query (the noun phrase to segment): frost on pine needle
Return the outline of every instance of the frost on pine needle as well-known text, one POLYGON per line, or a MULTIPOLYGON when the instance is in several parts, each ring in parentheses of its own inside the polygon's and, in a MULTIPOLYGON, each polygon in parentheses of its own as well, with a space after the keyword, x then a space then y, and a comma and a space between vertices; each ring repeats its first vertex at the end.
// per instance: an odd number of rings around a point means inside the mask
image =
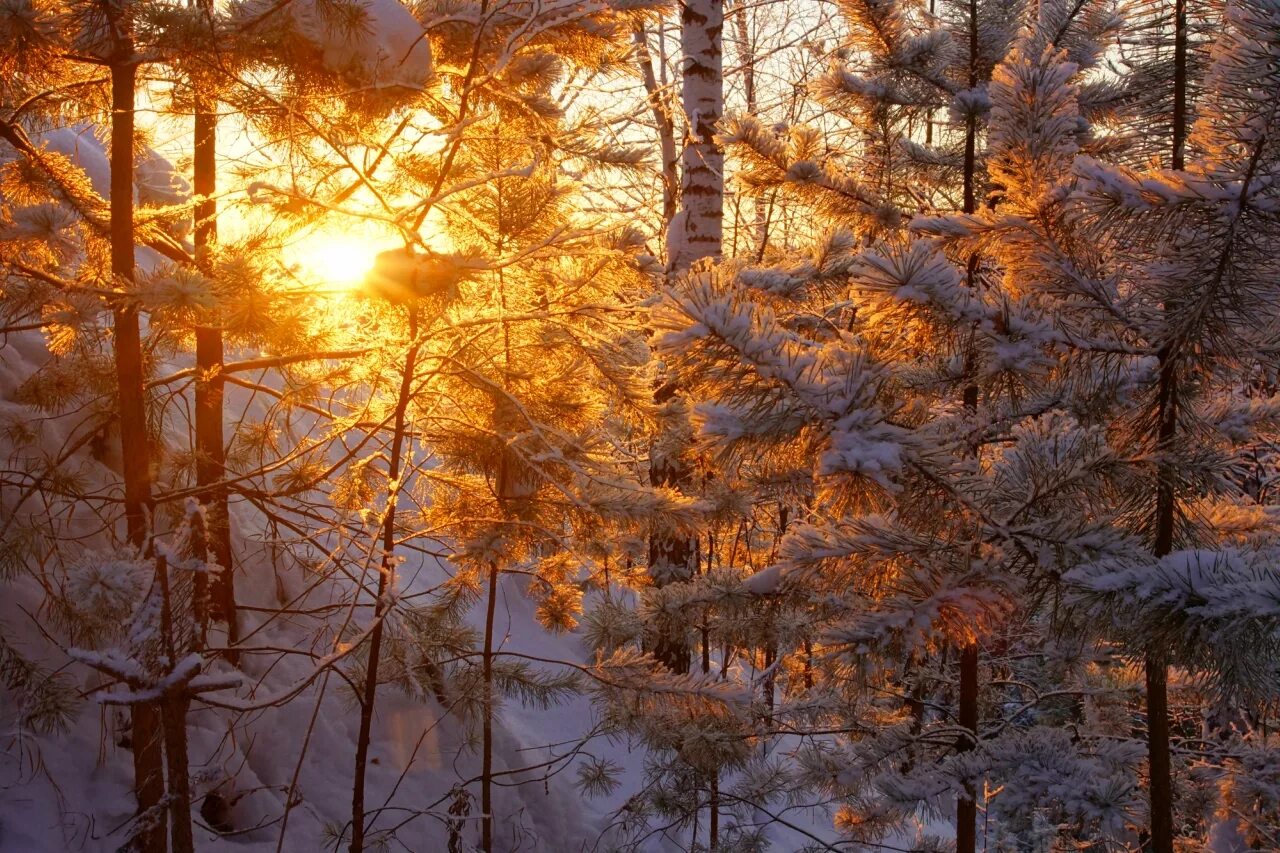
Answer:
POLYGON ((62 673, 50 672, 46 667, 30 659, 4 639, 0 637, 0 682, 16 699, 5 710, 4 718, 7 726, 14 726, 18 732, 29 729, 39 733, 57 733, 67 730, 82 709, 80 699, 72 681, 62 673))
POLYGON ((0 2, 0 512, 3 720, 26 774, 0 818, 32 850, 85 813, 103 844, 190 828, 196 846, 312 847, 704 849, 960 849, 1035 850, 1129 846, 1155 823, 1158 786, 1144 740, 1161 743, 1157 677, 1165 668, 1176 845, 1276 847, 1273 706, 1280 599, 1276 578, 1277 3, 1190 4, 1187 29, 1157 9, 1096 2, 845 0, 832 11, 772 5, 719 6, 626 0, 524 2, 309 0, 202 3, 0 2), (127 706, 117 715, 77 714, 89 700, 127 706))
POLYGON ((100 638, 120 637, 121 626, 126 624, 144 597, 151 580, 152 569, 150 563, 129 552, 118 554, 85 554, 68 566, 58 602, 61 618, 75 643, 94 643, 100 638))
POLYGON ((421 25, 405 5, 395 0, 299 0, 284 5, 257 0, 242 0, 234 6, 234 17, 254 36, 279 43, 287 50, 314 57, 320 66, 356 87, 375 89, 400 89, 419 91, 425 88, 433 69, 430 44, 421 25))

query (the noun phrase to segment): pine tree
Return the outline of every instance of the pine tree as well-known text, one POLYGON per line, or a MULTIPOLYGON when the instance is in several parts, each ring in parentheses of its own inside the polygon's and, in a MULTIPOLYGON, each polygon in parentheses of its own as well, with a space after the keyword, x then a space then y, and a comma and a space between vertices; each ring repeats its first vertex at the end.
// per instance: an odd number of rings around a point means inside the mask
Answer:
MULTIPOLYGON (((386 463, 375 454, 354 465, 333 498, 351 510, 363 506, 373 482, 386 484, 374 531, 380 543, 359 570, 373 576, 374 621, 366 630, 350 847, 362 850, 375 831, 362 820, 364 772, 376 695, 387 652, 431 661, 441 651, 429 645, 448 633, 463 663, 453 667, 429 664, 431 692, 470 712, 480 731, 480 847, 494 849, 494 728, 503 691, 550 702, 571 687, 572 680, 505 660, 494 620, 503 577, 533 573, 541 579, 530 592, 540 599, 549 627, 571 625, 578 605, 572 590, 575 560, 565 563, 565 543, 549 531, 576 530, 587 518, 649 519, 650 505, 678 509, 663 497, 636 507, 618 501, 633 485, 599 431, 605 402, 615 396, 638 417, 631 333, 613 319, 615 300, 648 284, 634 259, 640 244, 625 230, 611 233, 569 214, 568 201, 574 188, 562 172, 571 160, 625 167, 636 159, 629 152, 592 144, 587 129, 565 125, 551 91, 566 68, 608 66, 621 57, 613 49, 634 19, 603 7, 562 15, 516 8, 472 25, 449 21, 434 34, 434 53, 444 70, 413 105, 426 113, 401 123, 387 145, 387 175, 362 178, 375 200, 388 188, 418 197, 393 212, 406 249, 384 252, 367 283, 367 300, 359 309, 372 323, 366 363, 375 409, 384 413, 370 432, 371 444, 386 449, 386 463), (443 542, 458 575, 439 606, 407 609, 397 603, 396 546, 421 535, 443 542), (423 157, 400 131, 441 133, 432 121, 452 130, 435 156, 423 157), (486 630, 468 636, 455 622, 480 596, 486 630), (406 514, 396 507, 410 496, 418 509, 406 514)), ((275 190, 282 203, 297 197, 306 205, 322 193, 275 190)), ((355 218, 369 215, 353 204, 342 212, 355 218)), ((349 199, 338 184, 333 198, 349 199)))
MULTIPOLYGON (((722 0, 701 0, 681 7, 681 48, 683 61, 680 73, 681 99, 685 119, 686 135, 681 154, 679 209, 666 224, 667 269, 678 275, 700 259, 719 257, 722 247, 724 188, 724 156, 716 137, 717 125, 724 109, 722 44, 723 8, 722 0)), ((662 426, 650 449, 650 481, 652 486, 688 490, 692 475, 686 449, 687 416, 678 376, 661 375, 653 401, 662 408, 662 426)), ((656 587, 685 582, 692 578, 696 541, 660 529, 650 535, 649 569, 656 587)), ((691 666, 689 645, 678 618, 658 624, 653 650, 656 658, 675 673, 687 673, 691 666)))
POLYGON ((739 67, 724 84, 717 4, 683 9, 686 61, 672 74, 657 4, 251 0, 234 4, 0 3, 0 333, 6 340, 0 427, 0 582, 7 588, 0 675, 17 747, 51 756, 129 716, 140 813, 117 833, 139 849, 194 849, 205 830, 239 833, 237 799, 252 796, 284 850, 301 843, 314 816, 335 847, 503 845, 522 826, 506 785, 565 785, 614 799, 599 843, 640 851, 661 835, 693 850, 885 845, 949 850, 920 820, 956 815, 956 849, 1213 846, 1228 836, 1261 849, 1275 841, 1275 735, 1268 730, 1280 656, 1275 516, 1266 483, 1277 430, 1275 326, 1277 13, 1272 0, 1128 6, 1068 1, 842 3, 848 37, 832 51, 825 13, 802 9, 775 34, 758 25, 786 9, 730 8, 739 67), (389 710, 423 714, 459 751, 438 792, 395 797, 381 726, 389 710), (591 720, 561 715, 567 743, 531 768, 503 747, 522 711, 588 696, 591 720), (298 254, 354 231, 386 244, 363 283, 346 286, 298 254), (267 724, 301 743, 283 784, 247 785, 250 749, 267 724), (317 743, 346 748, 345 713, 356 760, 325 783, 349 791, 350 812, 308 794, 317 743), (503 632, 511 596, 525 596, 541 631, 579 634, 586 656, 540 654, 543 637, 503 632), (685 84, 683 196, 678 195, 670 78, 685 84), (660 212, 668 227, 665 265, 631 224, 660 212), (640 754, 632 772, 595 751, 596 738, 623 739, 640 754), (87 714, 72 675, 117 716, 87 714), (195 746, 214 726, 227 730, 211 758, 195 746), (800 85, 829 57, 836 64, 816 86, 800 85))
MULTIPOLYGON (((196 485, 209 490, 206 501, 209 511, 211 539, 217 563, 223 569, 215 576, 209 595, 209 615, 227 623, 227 645, 234 648, 239 636, 235 599, 234 566, 227 493, 221 482, 226 476, 224 421, 225 380, 220 375, 224 368, 224 337, 219 327, 202 327, 195 330, 197 382, 195 392, 195 421, 196 485)), ((187 73, 193 101, 193 192, 202 199, 194 208, 194 253, 202 274, 209 279, 215 275, 214 254, 217 240, 217 101, 211 89, 215 86, 213 75, 194 69, 187 73)), ((199 25, 197 43, 212 45, 217 57, 218 21, 211 3, 201 2, 197 7, 199 25)), ((230 650, 228 658, 234 664, 237 659, 237 653, 230 650)))
MULTIPOLYGON (((965 543, 1005 540, 1009 526, 998 521, 1003 507, 990 502, 1006 489, 1029 488, 1031 494, 1052 493, 1063 486, 1051 486, 1054 466, 1063 464, 1051 454, 1026 468, 1033 456, 1022 457, 1020 478, 996 491, 1000 447, 1009 428, 1021 420, 1038 418, 1057 405, 1054 390, 1035 393, 1036 384, 1067 381, 1069 373, 1053 378, 1058 335, 1040 318, 1038 305, 1017 292, 1001 293, 983 269, 984 286, 974 291, 977 243, 959 250, 965 272, 958 278, 927 244, 886 242, 844 267, 862 301, 854 327, 870 342, 883 335, 885 348, 872 350, 890 369, 894 380, 885 386, 918 406, 937 406, 939 387, 966 385, 972 390, 956 397, 987 398, 989 410, 970 427, 956 424, 974 417, 940 409, 915 426, 906 452, 912 463, 892 478, 904 492, 894 498, 895 516, 855 538, 837 527, 811 535, 811 541, 783 555, 782 567, 811 565, 802 555, 816 550, 825 572, 841 554, 858 555, 902 574, 903 543, 894 537, 922 537, 916 548, 942 537, 953 541, 945 558, 934 545, 933 577, 908 574, 913 593, 877 602, 875 596, 849 608, 851 612, 870 611, 836 634, 863 653, 883 647, 911 652, 896 645, 897 631, 871 627, 939 619, 923 615, 947 600, 971 599, 964 621, 998 620, 1022 575, 1039 572, 1038 546, 1014 537, 1001 559, 965 543), (905 329, 921 331, 919 350, 904 352, 905 329), (975 448, 980 450, 981 468, 972 472, 960 461, 975 448), (956 532, 956 519, 967 519, 983 533, 956 532), (1044 487, 1027 487, 1027 475, 1049 478, 1044 487), (939 581, 958 583, 962 592, 937 587, 939 581), (952 362, 936 362, 940 343, 952 362)), ((732 129, 729 140, 748 162, 755 186, 791 189, 828 214, 836 212, 871 230, 895 222, 869 188, 859 186, 831 160, 819 161, 813 134, 793 133, 790 145, 769 138, 757 125, 743 121, 732 129)), ((717 358, 757 363, 762 353, 783 351, 781 343, 754 336, 744 314, 740 324, 726 322, 744 310, 705 294, 691 304, 679 297, 679 319, 666 320, 674 330, 663 343, 676 352, 707 335, 723 341, 717 358)), ((716 400, 734 400, 732 409, 707 409, 701 431, 706 435, 728 435, 734 443, 755 442, 777 427, 759 391, 744 392, 745 380, 708 372, 706 356, 694 356, 707 379, 702 389, 716 400)), ((1089 46, 1115 26, 1113 18, 1081 16, 1078 27, 1069 26, 1079 11, 1047 7, 1022 50, 1034 50, 1061 40, 1086 61, 1095 62, 1099 52, 1089 46)), ((749 303, 793 298, 816 265, 791 269, 791 282, 781 274, 722 277, 726 293, 749 303)), ((1047 149, 1053 159, 1042 166, 1061 171, 1073 152, 1080 121, 1067 112, 1041 129, 1045 115, 1033 101, 1031 116, 1010 115, 1004 133, 1025 134, 1039 132, 1064 137, 1069 146, 1064 152, 1047 149)), ((963 205, 957 224, 976 219, 977 141, 971 113, 957 132, 972 168, 961 167, 963 205)), ((1091 446, 1099 460, 1089 463, 1095 488, 1106 467, 1106 452, 1094 437, 1091 446)), ((892 797, 905 804, 927 801, 930 796, 904 788, 892 797)), ((973 771, 960 759, 953 763, 964 785, 973 784, 973 771)), ((1020 108, 1024 102, 1006 83, 1006 109, 1020 108)), ((923 634, 928 643, 947 631, 945 621, 923 634)), ((1035 155, 1040 143, 1024 136, 1013 138, 1035 155)), ((1082 515, 1074 522, 1083 532, 1092 529, 1082 515)), ((1020 53, 1007 60, 1022 74, 1020 53)), ((974 709, 973 687, 961 702, 974 709)), ((885 582, 891 588, 908 586, 904 579, 885 582)), ((962 636, 973 630, 971 624, 953 628, 962 636)), ((973 685, 974 668, 969 654, 969 685, 973 685)), ((947 236, 950 225, 930 227, 947 236)), ((962 816, 961 825, 971 827, 972 821, 962 816)), ((1025 514, 1033 505, 1015 507, 1025 514)), ((798 321, 784 320, 782 329, 798 321)))
MULTIPOLYGON (((1149 539, 1150 559, 1159 565, 1204 559, 1190 556, 1201 543, 1213 550, 1213 525, 1196 521, 1195 502, 1225 500, 1235 489, 1224 488, 1205 454, 1205 439, 1216 432, 1204 409, 1204 395, 1220 381, 1232 382, 1232 371, 1249 370, 1254 350, 1237 342, 1227 328, 1242 316, 1270 317, 1273 303, 1258 241, 1274 239, 1266 201, 1254 206, 1255 189, 1273 167, 1274 108, 1256 99, 1257 59, 1274 51, 1267 9, 1245 3, 1227 7, 1225 36, 1214 50, 1196 122, 1183 154, 1178 124, 1185 114, 1184 73, 1176 78, 1173 169, 1147 176, 1086 166, 1081 199, 1112 244, 1141 245, 1144 227, 1153 237, 1152 250, 1132 266, 1121 267, 1145 298, 1159 302, 1164 316, 1134 329, 1157 355, 1157 370, 1144 420, 1134 422, 1130 439, 1151 450, 1157 460, 1155 502, 1149 522, 1139 527, 1149 539), (1146 181, 1169 188, 1156 197, 1122 196, 1127 182, 1146 181)), ((1152 793, 1151 840, 1155 850, 1174 849, 1165 668, 1178 657, 1167 645, 1180 646, 1156 631, 1147 663, 1152 793)), ((1222 453, 1232 454, 1230 438, 1222 453)))
MULTIPOLYGON (((93 356, 98 314, 88 302, 100 296, 115 310, 113 406, 93 383, 102 377, 64 371, 61 382, 73 382, 70 399, 39 397, 53 370, 47 367, 31 379, 33 402, 60 412, 76 399, 90 400, 89 418, 72 428, 89 433, 65 450, 62 459, 78 451, 102 426, 93 420, 115 407, 123 452, 116 457, 123 476, 128 539, 136 552, 150 551, 153 534, 162 531, 165 517, 155 512, 150 479, 179 453, 157 441, 170 415, 157 405, 147 389, 180 381, 183 374, 155 379, 143 374, 171 351, 173 340, 194 326, 209 331, 212 276, 234 294, 215 325, 234 316, 237 300, 256 301, 259 273, 234 259, 216 259, 204 251, 197 262, 179 243, 183 231, 172 224, 183 211, 143 212, 134 205, 135 190, 144 203, 152 199, 142 171, 158 158, 148 150, 145 160, 134 160, 140 134, 132 121, 138 66, 170 58, 172 44, 209 23, 165 4, 83 4, 61 12, 43 6, 18 10, 18 27, 5 33, 16 37, 21 61, 42 69, 42 74, 17 74, 20 86, 5 94, 40 109, 5 126, 5 137, 28 170, 6 193, 20 204, 49 197, 83 219, 87 229, 58 254, 31 254, 34 232, 6 242, 6 272, 22 281, 34 277, 82 301, 79 312, 62 312, 60 322, 49 323, 51 348, 75 355, 81 366, 93 356), (99 82, 86 77, 101 66, 110 69, 112 165, 109 186, 93 187, 94 176, 40 144, 50 121, 66 114, 74 120, 97 118, 99 82), (135 269, 135 241, 167 261, 157 265, 152 254, 141 269, 135 269), (109 264, 96 240, 109 237, 109 264), (78 101, 56 93, 89 93, 78 101), (148 316, 146 339, 139 317, 148 316), (112 283, 107 265, 124 289, 112 283)), ((134 721, 132 736, 141 815, 134 831, 143 849, 161 849, 166 841, 165 809, 174 812, 168 824, 175 849, 191 849, 185 729, 184 679, 157 702, 144 696, 128 701, 134 721), (167 786, 162 764, 168 762, 167 786)), ((196 459, 222 453, 206 441, 211 415, 200 402, 207 389, 202 378, 197 380, 197 446, 196 459)), ((144 667, 147 678, 168 678, 163 659, 176 666, 172 650, 144 667)), ((223 478, 196 462, 197 493, 204 495, 210 481, 223 478)), ((224 524, 217 524, 218 562, 230 570, 224 524)), ((195 605, 202 608, 204 568, 181 576, 196 581, 195 605)), ((98 494, 59 493, 54 486, 55 499, 100 501, 98 494)), ((15 309, 40 311, 41 292, 15 309)), ((210 151, 204 148, 198 172, 207 179, 210 151)), ((163 587, 169 575, 161 562, 154 577, 163 587)), ((251 318, 260 334, 267 316, 251 318)), ((211 413, 220 436, 222 412, 211 413)), ((148 93, 154 93, 155 81, 144 78, 148 93)), ((47 489, 53 484, 37 481, 34 488, 47 489)), ((46 520, 55 536, 59 522, 46 520)), ((168 628, 154 634, 171 640, 168 628)), ((238 363, 225 372, 246 369, 238 363)), ((195 374, 211 365, 198 363, 195 374)))
MULTIPOLYGON (((1266 296, 1255 287, 1214 289, 1213 307, 1198 297, 1194 323, 1182 314, 1184 324, 1166 327, 1157 319, 1162 311, 1182 312, 1172 274, 1181 256, 1187 264, 1190 243, 1202 239, 1194 224, 1163 215, 1158 230, 1149 236, 1153 250, 1135 262, 1128 261, 1136 246, 1145 245, 1136 230, 1122 230, 1120 210, 1128 203, 1154 213, 1162 196, 1175 206, 1176 191, 1161 190, 1160 195, 1140 200, 1141 192, 1124 193, 1118 174, 1149 190, 1196 180, 1193 176, 1218 169, 1207 163, 1192 167, 1190 175, 1165 171, 1144 179, 1122 169, 1102 166, 1098 160, 1083 159, 1078 168, 1080 186, 1074 201, 1043 178, 1047 173, 1061 176, 1076 147, 1098 144, 1069 131, 1072 91, 1051 80, 1071 70, 1060 61, 1044 61, 1040 87, 1050 96, 1045 103, 1058 105, 1042 114, 1041 126, 1059 128, 1056 144, 1040 146, 1002 167, 1002 177, 1011 190, 1008 214, 992 223, 999 253, 1022 287, 1038 289, 1040 299, 1047 298, 1079 365, 1076 384, 1081 415, 1126 424, 1117 434, 1116 460, 1131 456, 1139 446, 1155 455, 1157 471, 1180 472, 1161 488, 1134 488, 1142 476, 1118 466, 1127 508, 1118 513, 1098 509, 1095 516, 1148 537, 1149 559, 1158 561, 1156 551, 1171 550, 1164 560, 1199 564, 1203 557, 1188 558, 1189 546, 1216 541, 1215 527, 1234 486, 1226 487, 1221 478, 1237 451, 1232 439, 1213 438, 1214 428, 1203 420, 1204 403, 1173 396, 1173 388, 1187 388, 1186 375, 1195 375, 1196 396, 1207 392, 1212 381, 1225 381, 1221 392, 1232 386, 1236 359, 1249 363, 1250 345, 1230 350, 1229 368, 1212 370, 1213 380, 1200 379, 1201 363, 1185 354, 1183 334, 1216 336, 1212 324, 1239 307, 1237 294, 1246 294, 1258 316, 1267 316, 1266 296), (1117 367, 1142 353, 1155 352, 1157 370, 1135 375, 1117 367), (1123 410, 1142 394, 1151 394, 1146 420, 1123 410), (1198 436, 1194 455, 1179 437, 1185 429, 1198 436), (1176 404, 1178 411, 1170 434, 1160 437, 1159 423, 1169 432, 1168 407, 1176 404), (1176 375, 1161 367, 1175 350, 1179 353, 1176 375), (1166 540, 1182 545, 1176 552, 1165 546, 1166 540), (1191 510, 1207 503, 1218 508, 1191 510), (1183 520, 1169 528, 1170 517, 1183 520), (1191 512, 1203 519, 1193 523, 1191 512)), ((1163 766, 1169 740, 1162 673, 1169 661, 1198 661, 1191 666, 1243 675, 1224 647, 1209 653, 1202 646, 1198 652, 1161 653, 1164 659, 1146 667, 1153 678, 1148 686, 1151 790, 1151 844, 1172 846, 1172 787, 1163 766)), ((1132 640, 1185 649, 1186 625, 1179 626, 1177 640, 1148 622, 1129 636, 1132 640)), ((1226 112, 1204 115, 1196 133, 1232 139, 1237 132, 1226 112)), ((1109 570, 1098 566, 1093 555, 1074 571, 1096 595, 1109 570)), ((1206 90, 1206 104, 1214 103, 1214 86, 1229 87, 1230 71, 1219 70, 1206 90)), ((1125 552, 1137 546, 1128 533, 1112 534, 1113 547, 1125 552)), ((977 235, 990 226, 976 225, 957 229, 977 235)), ((1229 265, 1234 247, 1214 257, 1229 265)), ((1245 55, 1252 49, 1235 42, 1234 50, 1245 55)), ((1078 178, 1058 178, 1068 190, 1078 178)), ((1148 583, 1155 583, 1162 570, 1154 567, 1148 583)), ((1213 636, 1213 630, 1189 632, 1201 637, 1213 636)), ((1253 233, 1265 233, 1266 225, 1248 229, 1253 233)), ((1229 70, 1234 58, 1217 67, 1229 70)), ((1205 144, 1203 157, 1215 149, 1205 144)))

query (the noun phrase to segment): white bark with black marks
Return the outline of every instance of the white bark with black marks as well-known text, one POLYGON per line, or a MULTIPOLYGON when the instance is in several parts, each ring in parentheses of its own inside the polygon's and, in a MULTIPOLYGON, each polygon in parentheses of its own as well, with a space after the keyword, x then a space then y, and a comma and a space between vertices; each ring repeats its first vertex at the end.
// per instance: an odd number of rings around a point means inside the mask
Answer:
POLYGON ((700 258, 718 258, 721 252, 724 185, 724 153, 715 135, 723 113, 723 61, 722 48, 723 0, 690 0, 682 6, 681 44, 683 53, 682 101, 687 121, 687 130, 682 155, 681 211, 671 224, 668 239, 668 265, 671 272, 683 272, 700 258))

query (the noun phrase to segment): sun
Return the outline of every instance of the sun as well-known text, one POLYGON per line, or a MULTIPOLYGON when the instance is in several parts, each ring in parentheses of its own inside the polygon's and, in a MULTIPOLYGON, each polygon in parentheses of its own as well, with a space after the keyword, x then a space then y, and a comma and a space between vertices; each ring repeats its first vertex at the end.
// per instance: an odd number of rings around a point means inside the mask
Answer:
POLYGON ((287 266, 296 267, 305 278, 332 289, 349 290, 360 285, 371 268, 378 253, 394 246, 386 238, 356 230, 345 232, 331 227, 310 231, 285 246, 282 253, 287 266))

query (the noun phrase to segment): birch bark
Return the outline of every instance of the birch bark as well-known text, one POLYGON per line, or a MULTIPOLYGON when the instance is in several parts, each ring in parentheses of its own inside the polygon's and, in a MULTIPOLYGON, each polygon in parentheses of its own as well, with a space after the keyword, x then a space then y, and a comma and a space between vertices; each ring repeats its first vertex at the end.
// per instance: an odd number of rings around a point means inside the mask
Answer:
POLYGON ((723 111, 723 61, 722 48, 723 0, 689 0, 682 5, 681 24, 681 42, 683 57, 681 92, 687 127, 681 159, 681 210, 671 225, 668 241, 668 269, 675 273, 683 272, 701 258, 717 258, 721 255, 724 184, 724 153, 715 136, 723 111))

